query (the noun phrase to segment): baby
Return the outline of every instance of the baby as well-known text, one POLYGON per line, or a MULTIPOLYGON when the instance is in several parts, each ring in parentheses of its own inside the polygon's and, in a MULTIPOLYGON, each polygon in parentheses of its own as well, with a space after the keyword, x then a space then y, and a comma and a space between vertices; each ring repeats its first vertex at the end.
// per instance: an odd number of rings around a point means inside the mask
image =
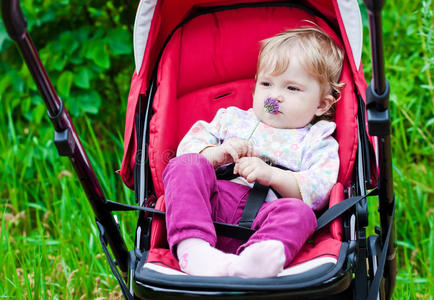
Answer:
POLYGON ((338 145, 331 135, 335 129, 333 118, 333 105, 338 99, 343 84, 339 82, 343 61, 343 52, 327 34, 316 28, 305 27, 283 32, 262 42, 257 68, 256 83, 253 95, 253 108, 246 111, 233 107, 219 110, 211 123, 200 121, 195 123, 180 143, 176 157, 170 161, 163 174, 165 192, 167 233, 170 250, 179 260, 181 269, 190 275, 205 276, 232 276, 264 278, 276 276, 292 260, 315 229, 317 220, 313 211, 327 206, 329 193, 336 181, 339 168, 338 145), (247 242, 216 236, 213 221, 238 224, 251 187, 255 181, 271 188, 252 225, 256 231, 247 242), (240 176, 232 180, 217 180, 215 169, 235 162, 234 173, 240 176), (264 111, 264 101, 273 103, 273 109, 264 111))

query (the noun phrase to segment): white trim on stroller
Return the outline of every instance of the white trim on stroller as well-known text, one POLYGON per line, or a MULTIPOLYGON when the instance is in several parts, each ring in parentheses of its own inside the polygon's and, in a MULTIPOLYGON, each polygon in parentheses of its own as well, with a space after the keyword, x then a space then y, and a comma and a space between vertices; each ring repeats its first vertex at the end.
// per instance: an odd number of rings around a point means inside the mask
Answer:
MULTIPOLYGON (((286 269, 281 272, 277 275, 278 277, 291 275, 300 274, 306 272, 322 265, 331 263, 333 264, 337 264, 337 259, 332 257, 322 257, 314 259, 308 261, 286 269)), ((168 267, 165 267, 155 263, 147 263, 143 265, 143 269, 144 268, 158 272, 167 275, 187 275, 187 274, 173 269, 168 267)))
MULTIPOLYGON (((363 38, 363 27, 360 10, 358 5, 357 0, 337 0, 339 10, 351 48, 354 62, 358 71, 359 69, 361 61, 363 38)), ((137 75, 141 68, 146 47, 150 28, 154 13, 157 0, 141 0, 137 12, 134 25, 133 39, 135 68, 137 75)))
POLYGON ((341 16, 345 29, 351 48, 355 65, 358 71, 359 70, 361 61, 362 50, 363 40, 363 27, 360 10, 358 5, 357 0, 337 0, 338 5, 341 16))
POLYGON ((138 7, 135 19, 133 36, 134 56, 135 63, 137 75, 139 73, 142 63, 146 47, 149 32, 154 13, 157 0, 141 0, 138 7))

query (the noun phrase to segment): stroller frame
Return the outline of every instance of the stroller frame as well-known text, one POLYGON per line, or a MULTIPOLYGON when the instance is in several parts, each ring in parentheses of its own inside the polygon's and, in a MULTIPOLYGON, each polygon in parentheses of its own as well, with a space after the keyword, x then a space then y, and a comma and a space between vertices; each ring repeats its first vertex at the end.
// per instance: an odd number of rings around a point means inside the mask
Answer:
MULTIPOLYGON (((385 1, 364 0, 369 16, 372 63, 372 81, 366 91, 366 110, 367 122, 365 122, 364 103, 359 96, 358 124, 368 124, 369 135, 377 137, 379 175, 378 180, 378 191, 380 222, 380 228, 376 231, 377 235, 366 237, 366 230, 368 214, 366 200, 366 184, 371 179, 367 161, 367 138, 365 126, 359 126, 359 137, 357 155, 357 164, 354 169, 358 174, 359 181, 355 183, 354 189, 356 194, 361 195, 363 199, 359 199, 354 212, 356 223, 346 222, 344 226, 346 234, 353 235, 347 247, 358 253, 358 259, 352 254, 347 258, 354 261, 352 265, 353 270, 347 270, 326 283, 310 289, 294 289, 289 292, 259 293, 245 291, 241 292, 203 291, 168 288, 153 288, 154 292, 132 296, 134 287, 140 285, 134 278, 134 271, 143 254, 139 249, 148 245, 141 245, 134 250, 128 251, 124 240, 120 233, 118 225, 111 212, 115 210, 141 210, 137 227, 146 235, 150 229, 150 217, 144 218, 144 212, 159 213, 156 209, 123 205, 107 200, 78 137, 73 124, 62 101, 57 95, 41 62, 27 29, 27 23, 22 13, 18 0, 1 0, 2 16, 9 35, 17 44, 47 107, 49 117, 54 127, 54 141, 60 155, 69 157, 95 214, 96 222, 100 231, 100 240, 112 270, 117 279, 126 298, 143 297, 157 295, 161 296, 161 292, 170 292, 181 297, 187 294, 215 297, 232 295, 234 299, 239 297, 264 298, 276 296, 283 297, 316 297, 323 293, 332 294, 348 291, 340 296, 348 297, 349 285, 354 286, 354 299, 378 299, 390 299, 395 285, 396 265, 394 238, 394 200, 390 138, 390 119, 388 107, 389 85, 385 78, 381 20, 381 11, 385 1), (370 285, 367 273, 366 259, 369 259, 369 271, 370 285), (116 262, 112 258, 107 249, 107 243, 111 249, 116 262), (116 264, 121 273, 117 271, 116 264)), ((151 85, 146 99, 142 94, 139 100, 139 115, 143 117, 136 124, 141 124, 138 129, 138 147, 139 149, 151 115, 151 102, 154 86, 151 85)), ((149 176, 145 176, 143 168, 136 167, 134 177, 142 180, 136 192, 136 198, 141 205, 149 195, 149 176)), ((139 238, 136 244, 148 242, 139 238)))

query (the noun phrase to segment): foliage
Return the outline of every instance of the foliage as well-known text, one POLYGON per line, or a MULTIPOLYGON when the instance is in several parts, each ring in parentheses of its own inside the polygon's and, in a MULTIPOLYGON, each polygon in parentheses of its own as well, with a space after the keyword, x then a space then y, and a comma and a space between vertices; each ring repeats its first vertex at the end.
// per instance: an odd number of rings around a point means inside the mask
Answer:
MULTIPOLYGON (((23 299, 44 298, 95 298, 100 297, 119 298, 119 290, 101 251, 92 210, 68 161, 59 157, 52 142, 53 130, 46 113, 46 108, 34 82, 15 45, 7 36, 4 26, 0 20, 0 142, 1 196, 0 217, 0 272, 4 275, 0 282, 0 297, 23 299)), ((132 27, 138 1, 102 1, 58 0, 38 1, 24 0, 21 4, 32 39, 55 89, 64 102, 75 124, 76 128, 107 197, 121 201, 133 201, 132 193, 122 185, 119 176, 113 172, 120 167, 124 118, 130 79, 134 68, 132 52, 132 27)), ((123 224, 122 229, 129 245, 131 241, 123 224)), ((131 225, 127 231, 132 232, 131 225)))
MULTIPOLYGON (((387 1, 383 10, 383 29, 386 75, 391 87, 390 98, 391 126, 391 141, 394 171, 393 176, 397 208, 396 213, 396 236, 398 269, 397 284, 394 294, 394 299, 431 299, 434 291, 434 265, 433 260, 434 212, 432 206, 434 180, 433 156, 434 96, 433 73, 434 69, 433 36, 433 14, 431 0, 424 0, 397 4, 387 1)), ((371 80, 371 64, 370 51, 367 39, 368 29, 366 9, 362 9, 365 31, 365 40, 363 52, 366 79, 371 80)), ((378 203, 370 203, 370 212, 375 217, 378 203)), ((374 219, 370 215, 370 221, 374 219)))
MULTIPOLYGON (((99 116, 117 119, 119 111, 113 110, 111 105, 121 103, 128 91, 128 82, 133 70, 131 26, 135 11, 136 3, 119 5, 118 1, 92 1, 65 0, 57 1, 22 1, 22 8, 28 22, 28 28, 36 47, 40 53, 41 59, 59 95, 65 102, 71 115, 77 117, 86 114, 97 114, 101 112, 99 116)), ((21 116, 35 128, 41 124, 45 110, 42 100, 26 66, 24 65, 16 47, 7 36, 2 25, 0 36, 0 58, 3 62, 0 66, 0 73, 5 74, 0 81, 0 91, 3 101, 10 103, 10 108, 14 114, 21 116)))

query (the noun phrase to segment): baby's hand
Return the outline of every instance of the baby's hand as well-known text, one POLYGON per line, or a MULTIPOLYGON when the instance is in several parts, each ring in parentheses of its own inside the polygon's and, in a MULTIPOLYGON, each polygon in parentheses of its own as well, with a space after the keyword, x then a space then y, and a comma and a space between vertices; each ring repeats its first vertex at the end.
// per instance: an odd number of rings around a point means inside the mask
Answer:
POLYGON ((219 147, 224 154, 225 158, 224 157, 225 162, 223 163, 237 162, 240 158, 253 156, 253 146, 251 142, 247 140, 233 137, 235 138, 226 139, 219 147))
POLYGON ((272 181, 273 173, 273 168, 267 164, 261 159, 257 157, 243 157, 236 162, 234 169, 234 174, 238 174, 246 179, 250 183, 257 181, 261 184, 266 186, 270 186, 272 181))
POLYGON ((250 141, 238 138, 231 138, 226 140, 220 145, 216 147, 209 147, 204 149, 201 153, 203 155, 212 163, 215 168, 225 164, 238 161, 240 157, 253 156, 253 146, 250 141))

